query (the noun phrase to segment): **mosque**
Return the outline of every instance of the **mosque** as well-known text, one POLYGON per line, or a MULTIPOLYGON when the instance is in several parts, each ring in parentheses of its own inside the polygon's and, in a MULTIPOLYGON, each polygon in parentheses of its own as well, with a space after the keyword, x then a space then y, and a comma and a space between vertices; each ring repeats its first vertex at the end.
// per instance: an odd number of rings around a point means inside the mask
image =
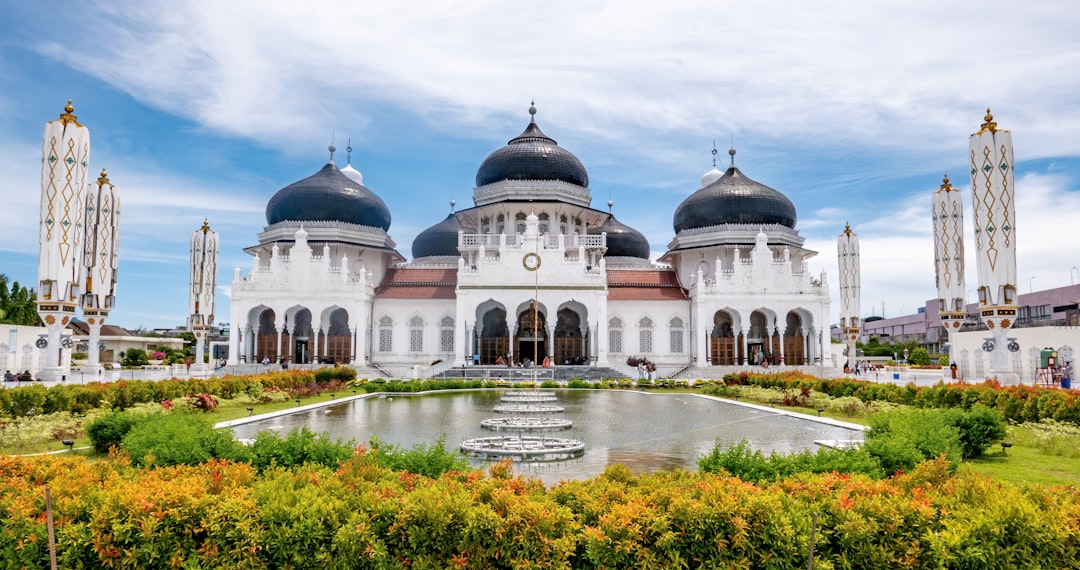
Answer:
POLYGON ((666 377, 683 372, 710 378, 745 365, 797 366, 815 374, 831 375, 828 284, 824 273, 815 278, 807 271, 807 260, 815 256, 796 229, 796 208, 784 194, 747 177, 735 165, 735 149, 726 172, 713 167, 674 211, 672 240, 654 263, 648 239, 606 210, 593 208, 588 171, 579 159, 540 129, 532 106, 525 130, 482 160, 477 171, 472 207, 455 210, 414 238, 411 261, 401 254, 390 236, 391 212, 350 163, 339 169, 332 157, 317 173, 280 189, 266 204, 267 224, 247 252, 254 258, 247 274, 236 268, 232 282, 229 364, 269 361, 295 363, 334 362, 395 372, 422 365, 430 373, 450 367, 529 362, 627 369, 628 358, 647 359, 666 377))

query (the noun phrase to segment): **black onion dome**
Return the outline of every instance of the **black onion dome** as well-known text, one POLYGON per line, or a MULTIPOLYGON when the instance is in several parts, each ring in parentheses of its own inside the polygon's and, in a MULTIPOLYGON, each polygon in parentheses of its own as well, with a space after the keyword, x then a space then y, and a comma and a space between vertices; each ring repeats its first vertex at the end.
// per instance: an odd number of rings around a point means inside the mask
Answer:
POLYGON ((442 221, 428 228, 416 236, 412 244, 413 259, 432 256, 459 256, 458 245, 458 235, 461 228, 461 224, 452 212, 442 221))
POLYGON ((578 158, 541 132, 535 122, 531 121, 522 134, 508 142, 507 146, 500 148, 489 155, 479 167, 476 177, 476 187, 505 180, 559 180, 588 188, 588 176, 584 166, 578 158))
POLYGON ((284 221, 335 221, 356 224, 389 230, 391 219, 390 211, 385 204, 374 192, 344 175, 331 161, 314 175, 291 184, 277 192, 269 201, 266 208, 266 217, 269 225, 284 221))
POLYGON ((780 192, 746 177, 737 167, 731 166, 719 179, 693 193, 680 204, 674 213, 674 228, 676 233, 684 230, 707 227, 723 224, 780 224, 794 229, 797 218, 796 211, 792 202, 780 192))
POLYGON ((589 234, 596 235, 607 233, 606 242, 607 248, 604 257, 630 257, 646 259, 650 258, 651 248, 646 237, 636 230, 618 221, 615 217, 611 216, 600 228, 593 228, 588 231, 589 234))

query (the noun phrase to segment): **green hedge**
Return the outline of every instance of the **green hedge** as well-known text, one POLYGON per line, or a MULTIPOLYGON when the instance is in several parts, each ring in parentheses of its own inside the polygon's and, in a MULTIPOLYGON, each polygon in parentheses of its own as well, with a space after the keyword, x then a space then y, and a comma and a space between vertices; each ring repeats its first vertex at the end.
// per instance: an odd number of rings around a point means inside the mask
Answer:
POLYGON ((944 461, 925 462, 908 475, 882 480, 837 474, 804 475, 760 486, 730 477, 677 470, 636 477, 620 465, 591 480, 564 482, 549 488, 534 480, 510 476, 508 464, 495 464, 487 476, 481 471, 451 472, 436 479, 388 470, 375 462, 370 453, 357 453, 335 469, 319 466, 271 467, 261 472, 249 465, 212 461, 197 466, 139 469, 118 461, 91 461, 78 457, 0 458, 0 557, 8 567, 48 568, 43 486, 51 486, 59 563, 64 568, 146 568, 169 567, 236 568, 807 568, 814 513, 814 569, 973 568, 1071 568, 1080 556, 1080 492, 1074 489, 1000 483, 965 472, 953 477, 944 461))
POLYGON ((947 384, 942 382, 932 386, 920 387, 909 384, 904 386, 847 378, 823 379, 796 372, 788 372, 773 374, 742 373, 725 375, 724 382, 728 386, 747 385, 784 390, 798 390, 805 388, 834 397, 856 397, 864 402, 881 401, 924 408, 962 408, 966 410, 980 403, 1001 413, 1006 420, 1019 423, 1051 419, 1080 425, 1080 391, 1030 386, 1001 386, 998 382, 990 380, 977 384, 959 382, 947 384))

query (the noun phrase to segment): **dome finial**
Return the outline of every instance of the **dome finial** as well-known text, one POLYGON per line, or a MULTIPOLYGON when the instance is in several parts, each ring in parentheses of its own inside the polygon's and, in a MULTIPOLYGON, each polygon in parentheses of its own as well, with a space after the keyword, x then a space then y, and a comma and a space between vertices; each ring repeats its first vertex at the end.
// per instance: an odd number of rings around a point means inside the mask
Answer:
POLYGON ((713 148, 711 152, 713 156, 712 163, 714 169, 716 168, 717 164, 717 160, 718 152, 715 139, 714 138, 713 144, 713 148))
POLYGON ((530 101, 530 107, 528 111, 531 117, 530 119, 530 123, 535 123, 535 116, 537 112, 535 105, 535 101, 534 99, 530 101))
POLYGON ((333 155, 336 150, 334 143, 336 133, 336 129, 333 129, 332 132, 331 142, 328 148, 330 155, 329 162, 333 164, 333 155))
POLYGON ((732 131, 731 136, 731 145, 729 149, 728 153, 731 158, 730 168, 735 168, 734 158, 735 154, 736 154, 736 150, 734 146, 734 136, 732 131))
POLYGON ((353 149, 352 150, 351 143, 351 136, 348 140, 348 145, 346 149, 347 153, 347 165, 351 165, 351 153, 353 149))
POLYGON ((456 204, 456 200, 455 199, 451 199, 450 202, 451 210, 451 214, 454 213, 455 208, 456 204))
POLYGON ((613 213, 612 212, 613 205, 613 201, 609 199, 607 203, 609 210, 609 214, 613 213))

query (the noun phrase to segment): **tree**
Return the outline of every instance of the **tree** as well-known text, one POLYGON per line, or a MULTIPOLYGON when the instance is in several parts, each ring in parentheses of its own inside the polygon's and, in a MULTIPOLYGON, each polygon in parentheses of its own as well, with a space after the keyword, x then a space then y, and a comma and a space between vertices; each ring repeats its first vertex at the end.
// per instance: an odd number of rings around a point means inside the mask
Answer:
POLYGON ((923 366, 924 365, 928 365, 932 363, 931 357, 928 351, 924 348, 920 347, 916 347, 909 352, 908 360, 911 364, 923 366))
POLYGON ((13 282, 8 287, 9 279, 6 274, 0 274, 0 323, 33 326, 40 326, 41 322, 37 314, 35 290, 20 286, 17 281, 13 282))

